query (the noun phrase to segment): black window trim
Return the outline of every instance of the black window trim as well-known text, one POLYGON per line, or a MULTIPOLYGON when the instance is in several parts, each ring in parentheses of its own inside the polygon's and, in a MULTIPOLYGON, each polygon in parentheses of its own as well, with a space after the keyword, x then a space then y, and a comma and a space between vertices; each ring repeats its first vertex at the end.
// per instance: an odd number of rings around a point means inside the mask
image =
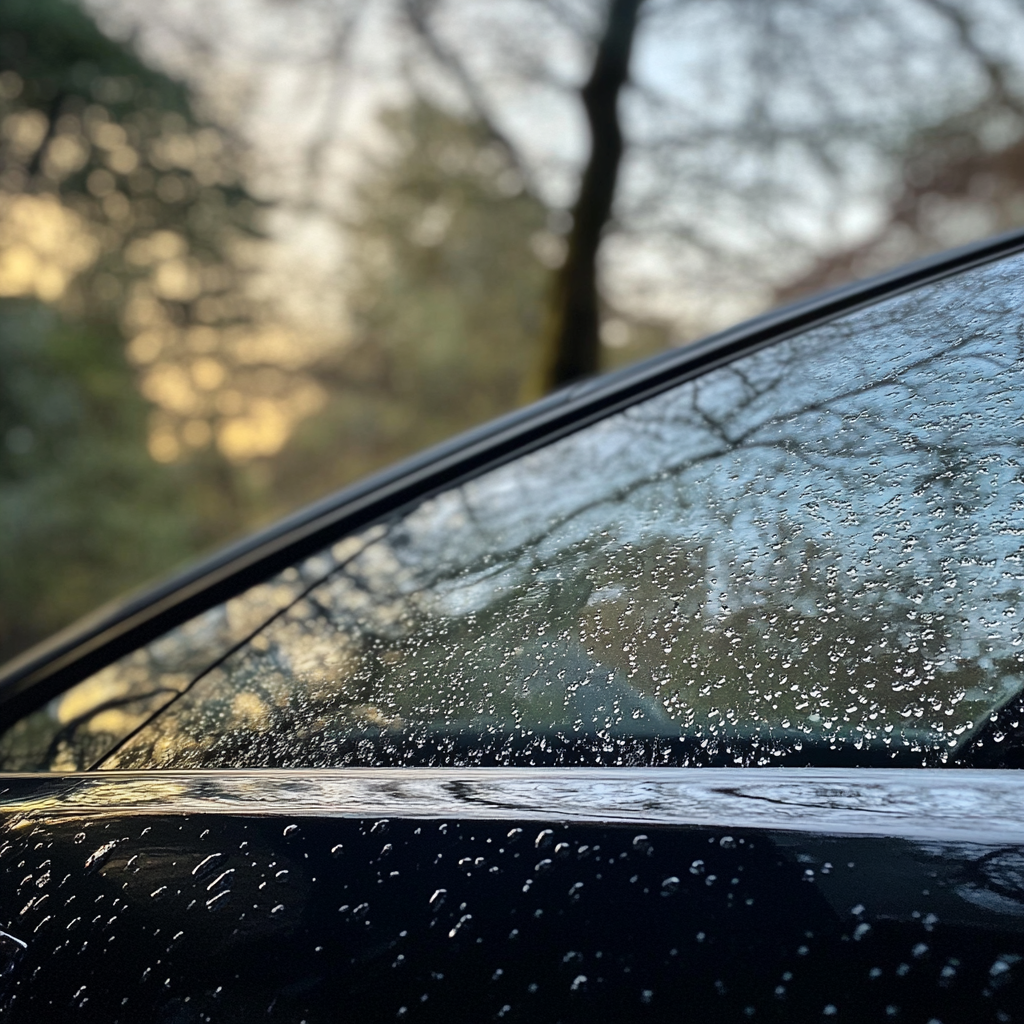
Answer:
POLYGON ((76 683, 178 625, 239 594, 348 534, 581 428, 753 350, 933 281, 1024 251, 1023 229, 960 247, 779 308, 704 339, 612 373, 588 379, 427 450, 337 492, 220 551, 165 580, 105 606, 0 667, 0 731, 76 683))

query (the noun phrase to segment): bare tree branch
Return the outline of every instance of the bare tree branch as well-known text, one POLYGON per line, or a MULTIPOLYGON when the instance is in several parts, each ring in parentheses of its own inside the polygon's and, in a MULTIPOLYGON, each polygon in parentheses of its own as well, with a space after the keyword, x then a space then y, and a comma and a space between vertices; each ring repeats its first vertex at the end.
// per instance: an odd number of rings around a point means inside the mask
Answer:
POLYGON ((403 9, 411 26, 440 65, 454 78, 473 112, 483 125, 495 143, 501 147, 509 163, 519 174, 527 190, 532 194, 537 194, 530 170, 520 158, 518 151, 501 128, 496 117, 478 84, 468 70, 457 52, 445 44, 435 31, 431 21, 431 15, 436 5, 436 0, 403 0, 403 9))

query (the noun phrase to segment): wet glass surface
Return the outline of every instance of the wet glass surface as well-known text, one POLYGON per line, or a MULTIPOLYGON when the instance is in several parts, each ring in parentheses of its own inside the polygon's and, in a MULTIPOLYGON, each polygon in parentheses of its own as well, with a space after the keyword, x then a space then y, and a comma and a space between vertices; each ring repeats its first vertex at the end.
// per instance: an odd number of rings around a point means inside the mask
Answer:
POLYGON ((1022 258, 1016 257, 898 296, 737 360, 436 497, 356 541, 366 548, 195 683, 101 764, 104 768, 454 764, 601 764, 946 763, 1023 689, 1022 537, 1022 258))
POLYGON ((0 737, 0 771, 73 771, 86 769, 188 687, 202 673, 296 599, 337 564, 329 551, 306 561, 187 622, 78 683, 40 709, 18 721, 0 737))
POLYGON ((483 821, 207 815, 48 816, 8 816, 0 845, 0 1007, 9 1021, 64 1020, 114 1022, 391 1021, 694 1021, 907 1021, 976 1024, 1017 1020, 1024 995, 1024 863, 1019 846, 931 844, 894 839, 833 838, 747 830, 569 825, 543 820, 483 821))

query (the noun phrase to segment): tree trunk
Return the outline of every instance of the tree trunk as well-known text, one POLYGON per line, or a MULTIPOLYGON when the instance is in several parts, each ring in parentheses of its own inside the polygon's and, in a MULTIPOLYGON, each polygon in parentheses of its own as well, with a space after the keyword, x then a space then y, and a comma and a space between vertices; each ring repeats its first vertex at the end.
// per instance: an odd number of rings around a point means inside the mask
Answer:
POLYGON ((618 106, 621 89, 628 79, 630 58, 639 11, 644 0, 610 0, 606 27, 598 45, 591 74, 581 93, 591 135, 591 148, 574 208, 565 261, 554 278, 544 327, 543 348, 543 391, 552 390, 597 372, 599 365, 599 303, 597 281, 597 257, 603 230, 611 214, 623 148, 618 106))

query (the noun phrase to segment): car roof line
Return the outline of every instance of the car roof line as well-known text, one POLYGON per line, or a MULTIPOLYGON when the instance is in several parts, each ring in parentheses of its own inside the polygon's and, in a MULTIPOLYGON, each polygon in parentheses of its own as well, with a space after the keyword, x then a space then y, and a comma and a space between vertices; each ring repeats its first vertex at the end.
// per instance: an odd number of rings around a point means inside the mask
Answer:
POLYGON ((119 657, 325 547, 343 535, 396 512, 410 504, 566 434, 753 349, 919 285, 1024 249, 1024 230, 1017 230, 952 250, 780 307, 689 345, 673 349, 614 372, 581 381, 415 455, 313 503, 266 528, 225 547, 164 580, 108 604, 0 667, 0 728, 119 657))

